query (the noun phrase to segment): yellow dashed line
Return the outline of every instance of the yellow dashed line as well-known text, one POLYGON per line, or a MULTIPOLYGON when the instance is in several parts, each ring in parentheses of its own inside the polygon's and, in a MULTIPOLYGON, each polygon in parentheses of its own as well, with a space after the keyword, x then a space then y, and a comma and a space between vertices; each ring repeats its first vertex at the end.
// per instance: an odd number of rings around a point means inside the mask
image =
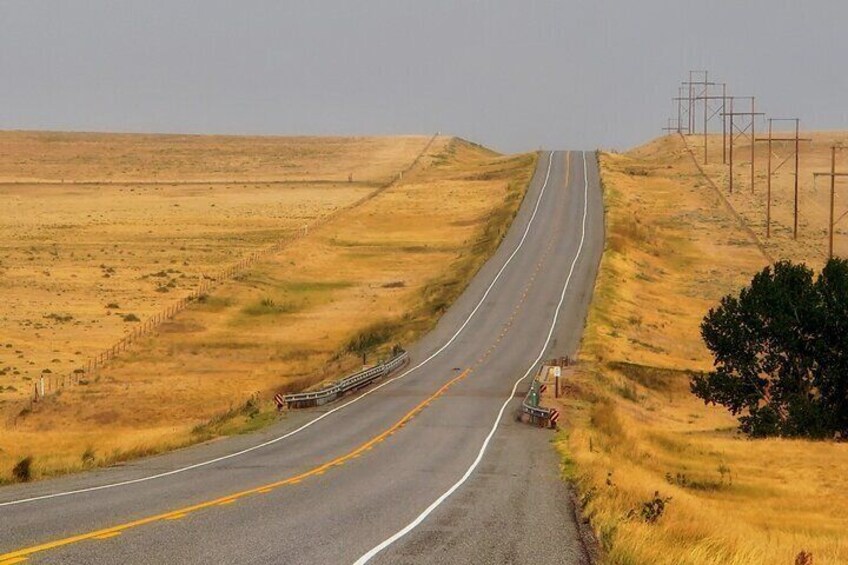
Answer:
MULTIPOLYGON (((11 565, 27 561, 27 556, 87 540, 96 539, 100 540, 118 536, 125 530, 164 520, 173 520, 180 519, 195 511, 219 505, 229 504, 245 496, 260 493, 267 493, 278 487, 297 484, 306 478, 323 474, 329 468, 340 465, 359 456, 398 431, 419 412, 432 401, 442 395, 454 384, 472 373, 476 367, 472 366, 445 384, 432 395, 414 408, 390 428, 348 453, 294 477, 235 493, 224 497, 115 526, 25 548, 0 555, 0 565, 11 565)), ((520 309, 527 296, 540 269, 553 245, 551 240, 523 292, 521 299, 517 305, 507 327, 511 326, 511 322, 520 309)), ((496 346, 492 345, 477 362, 478 366, 495 350, 496 346)), ((566 167, 570 168, 570 155, 569 153, 566 167)))
POLYGON ((306 478, 323 474, 329 468, 340 465, 370 450, 408 422, 430 402, 444 394, 451 386, 472 372, 469 368, 446 383, 430 396, 416 406, 388 429, 346 454, 293 477, 235 493, 223 497, 164 513, 151 516, 119 525, 32 546, 0 555, 0 565, 8 565, 25 561, 27 557, 34 554, 88 540, 94 539, 101 540, 120 535, 123 531, 159 521, 178 519, 191 512, 216 506, 229 504, 246 496, 268 491, 281 486, 297 484, 306 478))

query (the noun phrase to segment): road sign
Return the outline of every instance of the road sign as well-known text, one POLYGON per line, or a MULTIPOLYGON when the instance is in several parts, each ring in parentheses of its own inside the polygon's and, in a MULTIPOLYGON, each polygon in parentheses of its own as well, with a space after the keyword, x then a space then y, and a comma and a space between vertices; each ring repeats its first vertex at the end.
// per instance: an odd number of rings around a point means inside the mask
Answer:
POLYGON ((285 404, 284 399, 282 395, 278 393, 274 396, 274 400, 276 404, 278 409, 282 409, 283 408, 285 404))
POLYGON ((555 366, 554 369, 554 377, 556 378, 560 378, 561 376, 562 371, 561 367, 557 366, 555 366))
POLYGON ((554 426, 558 420, 560 415, 558 411, 559 410, 553 409, 551 410, 550 421, 552 426, 554 426))

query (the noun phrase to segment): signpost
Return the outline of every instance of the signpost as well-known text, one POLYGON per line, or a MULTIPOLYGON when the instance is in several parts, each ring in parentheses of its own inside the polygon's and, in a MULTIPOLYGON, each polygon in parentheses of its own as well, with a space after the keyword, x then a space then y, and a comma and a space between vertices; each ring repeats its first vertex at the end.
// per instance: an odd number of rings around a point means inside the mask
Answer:
POLYGON ((560 385, 560 381, 562 370, 560 366, 554 366, 555 388, 555 398, 559 398, 560 385))

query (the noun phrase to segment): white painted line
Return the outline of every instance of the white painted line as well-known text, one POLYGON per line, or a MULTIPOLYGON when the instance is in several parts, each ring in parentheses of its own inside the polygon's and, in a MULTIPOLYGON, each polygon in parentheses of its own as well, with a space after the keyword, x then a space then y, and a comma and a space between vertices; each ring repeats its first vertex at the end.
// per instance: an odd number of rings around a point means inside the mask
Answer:
POLYGON ((464 322, 448 341, 428 357, 399 375, 385 381, 347 402, 322 414, 290 432, 251 447, 219 457, 168 471, 134 479, 73 490, 60 492, 3 502, 0 502, 0 507, 16 505, 132 485, 175 475, 237 457, 282 441, 308 428, 323 419, 357 402, 387 385, 406 376, 427 364, 450 346, 464 330, 478 311, 505 270, 524 244, 536 216, 547 186, 550 175, 553 153, 550 153, 546 174, 544 181, 530 218, 518 244, 498 272, 479 301, 464 322))
POLYGON ((410 523, 390 537, 379 544, 363 555, 356 561, 354 565, 364 565, 379 553, 393 544, 418 526, 447 499, 466 482, 473 473, 481 461, 501 421, 504 412, 507 406, 512 400, 520 383, 528 377, 541 359, 551 340, 558 318, 560 309, 563 303, 577 262, 582 252, 585 239, 587 214, 588 210, 588 184, 586 160, 585 152, 582 151, 584 179, 584 203, 580 244, 573 260, 567 277, 545 341, 537 357, 528 368, 524 375, 515 382, 511 393, 503 403, 492 426, 481 447, 474 461, 461 478, 431 504, 410 523))

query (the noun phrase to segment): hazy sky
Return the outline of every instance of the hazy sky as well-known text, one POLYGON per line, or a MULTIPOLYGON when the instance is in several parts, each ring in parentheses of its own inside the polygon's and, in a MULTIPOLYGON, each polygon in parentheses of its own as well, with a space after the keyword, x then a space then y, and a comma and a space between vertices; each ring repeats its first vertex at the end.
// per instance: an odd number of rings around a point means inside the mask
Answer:
POLYGON ((547 148, 629 147, 656 135, 673 109, 670 99, 690 68, 707 68, 736 95, 758 95, 760 108, 774 116, 799 116, 808 128, 848 128, 848 1, 816 1, 544 1, 282 1, 80 0, 74 1, 0 0, 0 129, 22 129, 289 134, 451 133, 507 151, 547 148))

